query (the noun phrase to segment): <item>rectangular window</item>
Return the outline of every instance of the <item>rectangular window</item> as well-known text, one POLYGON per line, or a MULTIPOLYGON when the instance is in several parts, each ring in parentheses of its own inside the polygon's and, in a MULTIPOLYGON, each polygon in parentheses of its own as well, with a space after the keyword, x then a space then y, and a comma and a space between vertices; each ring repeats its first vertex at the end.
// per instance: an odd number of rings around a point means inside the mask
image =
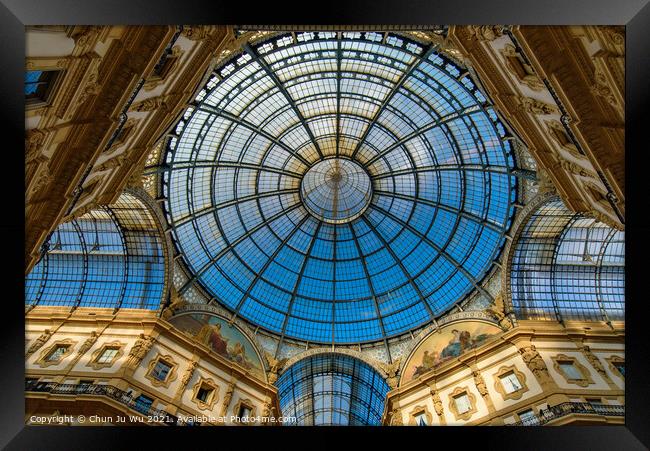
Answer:
POLYGON ((575 366, 572 361, 560 361, 558 363, 561 369, 568 379, 576 380, 580 380, 584 378, 581 372, 575 366))
POLYGON ((171 369, 171 366, 163 360, 157 360, 156 364, 151 373, 152 377, 160 381, 165 381, 171 369))
POLYGON ((108 363, 112 362, 112 361, 117 354, 119 349, 117 348, 105 348, 97 360, 97 363, 108 363))
POLYGON ((69 347, 69 345, 57 345, 48 355, 45 359, 49 362, 54 362, 60 360, 62 357, 67 351, 69 347))
POLYGON ((207 403, 213 391, 213 389, 209 387, 205 386, 201 386, 198 390, 196 395, 196 399, 202 402, 207 403))
POLYGON ((455 397, 454 396, 454 400, 458 414, 463 414, 471 410, 471 404, 469 398, 466 393, 464 393, 455 397))
POLYGON ((238 416, 241 418, 249 417, 251 415, 252 411, 252 410, 249 406, 243 405, 240 406, 240 407, 238 416))
POLYGON ((426 416, 424 412, 420 412, 422 413, 419 413, 414 416, 416 424, 416 425, 421 426, 427 426, 427 421, 426 416))
POLYGON ((41 71, 43 70, 36 70, 34 71, 25 71, 25 77, 24 94, 26 100, 47 101, 52 87, 59 71, 55 70, 41 71))
POLYGON ((502 385, 504 389, 507 394, 513 393, 523 388, 514 371, 511 371, 499 377, 500 378, 502 385))

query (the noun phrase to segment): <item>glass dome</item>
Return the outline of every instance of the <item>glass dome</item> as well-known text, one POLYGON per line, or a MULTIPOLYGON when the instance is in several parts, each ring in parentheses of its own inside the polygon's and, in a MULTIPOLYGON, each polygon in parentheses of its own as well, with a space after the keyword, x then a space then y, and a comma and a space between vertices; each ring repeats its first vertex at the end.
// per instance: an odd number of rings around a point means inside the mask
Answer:
POLYGON ((317 343, 356 343, 376 341, 406 333, 443 314, 478 286, 502 248, 505 230, 509 229, 516 191, 512 151, 503 126, 466 71, 430 47, 391 33, 308 32, 283 35, 249 46, 215 71, 175 128, 168 142, 161 171, 165 211, 176 247, 191 275, 181 292, 196 284, 235 314, 279 336, 317 343))

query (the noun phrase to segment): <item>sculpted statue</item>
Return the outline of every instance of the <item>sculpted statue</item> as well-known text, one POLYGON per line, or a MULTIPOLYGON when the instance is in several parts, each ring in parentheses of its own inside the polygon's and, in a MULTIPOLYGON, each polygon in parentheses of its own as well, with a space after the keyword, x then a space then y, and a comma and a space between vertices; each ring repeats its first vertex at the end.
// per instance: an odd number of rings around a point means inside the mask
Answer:
POLYGON ((523 359, 526 364, 536 377, 543 381, 547 381, 552 380, 549 375, 547 367, 539 353, 536 351, 536 347, 534 345, 530 345, 519 349, 520 355, 521 353, 523 359))
POLYGON ((81 356, 85 354, 92 346, 97 340, 98 339, 98 335, 96 331, 92 331, 89 338, 86 339, 80 347, 78 351, 78 355, 81 356))
POLYGON ((226 416, 227 410, 230 404, 233 394, 235 386, 235 382, 230 382, 226 390, 223 401, 222 406, 221 416, 226 416))
POLYGON ((377 362, 378 366, 380 367, 387 377, 387 382, 390 388, 393 389, 397 387, 398 382, 397 373, 399 372, 401 357, 391 363, 377 362))
POLYGON ((50 330, 46 329, 40 336, 36 338, 32 344, 29 347, 27 351, 26 356, 31 355, 39 349, 48 341, 52 334, 50 330))
POLYGON ((194 372, 194 371, 198 365, 198 361, 193 360, 189 362, 189 365, 183 376, 181 380, 181 387, 183 388, 187 386, 194 372))
POLYGON ((265 358, 268 364, 269 368, 268 373, 268 377, 269 383, 273 384, 277 380, 279 372, 282 370, 287 360, 286 358, 281 359, 277 359, 269 353, 264 352, 265 358))
POLYGON ((442 416, 443 414, 443 404, 441 399, 439 395, 436 390, 431 390, 431 394, 434 406, 435 411, 438 416, 442 416))
POLYGON ((485 382, 481 375, 479 371, 473 371, 472 375, 473 373, 474 382, 480 394, 484 397, 488 395, 488 390, 487 390, 485 382))
POLYGON ((481 41, 492 41, 499 37, 503 35, 504 26, 486 25, 468 25, 467 29, 469 33, 469 37, 481 41))
POLYGON ((609 378, 604 367, 600 361, 597 356, 594 355, 589 346, 583 344, 582 351, 585 356, 592 366, 597 370, 599 374, 605 378, 605 380, 609 380, 609 378))
POLYGON ((163 319, 168 319, 174 314, 176 310, 182 307, 188 303, 177 293, 177 291, 172 287, 171 300, 169 305, 163 310, 162 315, 163 319))
MULTIPOLYGON (((274 415, 275 407, 271 404, 272 403, 268 400, 264 402, 262 412, 262 417, 265 418, 272 418, 274 415)), ((262 423, 264 425, 270 425, 273 424, 267 421, 262 423)))
POLYGON ((133 368, 139 364, 149 351, 153 345, 155 341, 154 337, 146 336, 142 333, 139 338, 136 342, 131 349, 129 353, 129 357, 126 363, 127 367, 133 368))
POLYGON ((402 426, 403 424, 402 416, 400 412, 397 408, 394 408, 390 413, 391 418, 390 423, 390 425, 395 426, 402 426))

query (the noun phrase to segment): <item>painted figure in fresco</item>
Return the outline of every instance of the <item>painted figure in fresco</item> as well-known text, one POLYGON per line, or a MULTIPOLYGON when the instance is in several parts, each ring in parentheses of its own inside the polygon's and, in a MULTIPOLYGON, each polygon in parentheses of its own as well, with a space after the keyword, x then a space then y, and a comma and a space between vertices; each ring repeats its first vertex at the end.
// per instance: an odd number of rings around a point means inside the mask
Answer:
POLYGON ((231 359, 245 368, 248 369, 252 368, 252 363, 246 355, 245 348, 241 343, 237 342, 232 348, 229 353, 231 359))
POLYGON ((229 357, 227 349, 227 344, 228 340, 223 337, 221 333, 221 324, 217 323, 215 324, 205 323, 196 335, 196 339, 200 342, 206 344, 219 354, 229 357))

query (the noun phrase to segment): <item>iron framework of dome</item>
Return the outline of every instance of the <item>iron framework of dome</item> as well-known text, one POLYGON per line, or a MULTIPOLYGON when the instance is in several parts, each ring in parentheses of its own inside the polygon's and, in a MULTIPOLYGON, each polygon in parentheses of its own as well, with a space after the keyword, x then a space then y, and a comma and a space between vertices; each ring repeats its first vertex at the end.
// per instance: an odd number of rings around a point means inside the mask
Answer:
POLYGON ((282 35, 254 44, 246 44, 243 51, 216 69, 173 130, 160 165, 165 215, 172 229, 173 240, 191 276, 180 291, 198 284, 215 300, 248 321, 283 338, 322 343, 357 343, 377 341, 405 333, 437 319, 478 287, 499 254, 511 222, 516 191, 513 154, 505 128, 466 71, 430 47, 389 32, 306 32, 282 35))

